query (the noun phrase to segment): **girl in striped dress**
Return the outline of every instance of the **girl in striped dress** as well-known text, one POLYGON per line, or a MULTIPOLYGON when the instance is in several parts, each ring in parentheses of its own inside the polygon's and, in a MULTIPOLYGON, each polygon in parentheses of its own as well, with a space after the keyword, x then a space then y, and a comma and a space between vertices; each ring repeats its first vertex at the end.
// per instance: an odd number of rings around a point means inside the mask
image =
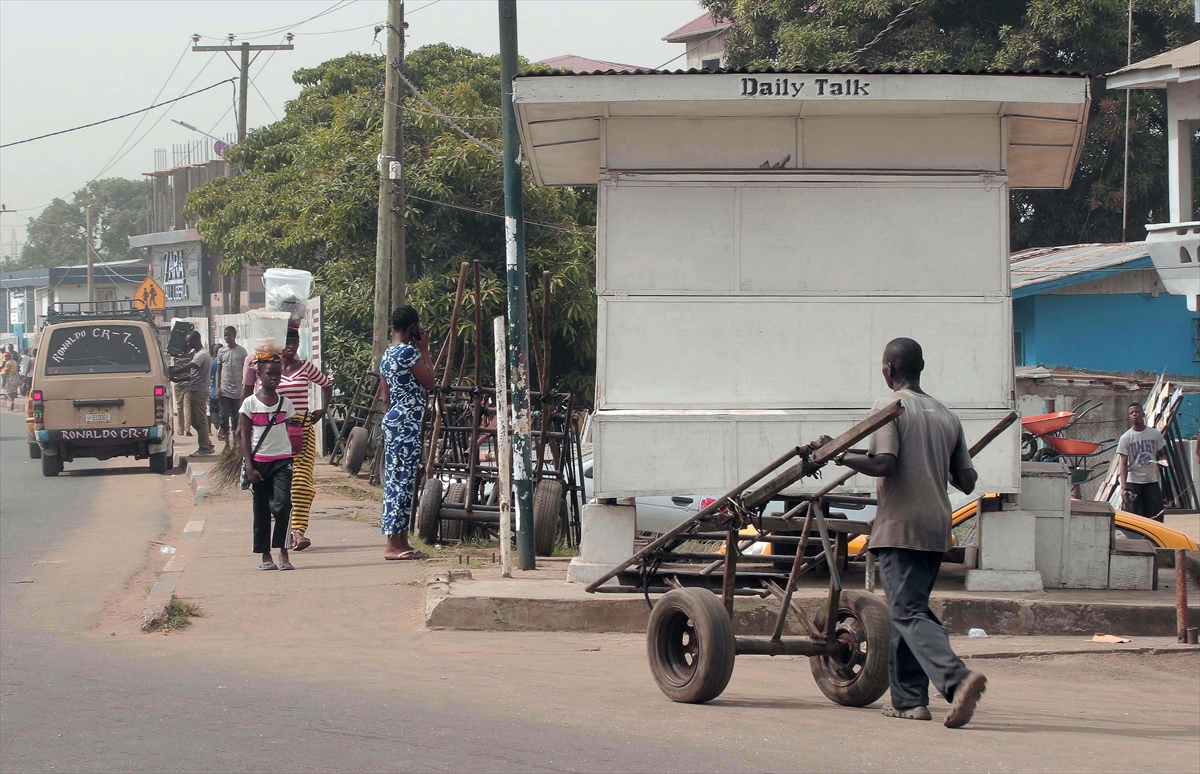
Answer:
MULTIPOLYGON (((282 363, 282 376, 277 390, 280 395, 289 399, 295 410, 293 418, 288 420, 288 434, 302 433, 303 442, 300 450, 294 458, 291 495, 292 499, 291 537, 290 548, 301 552, 312 544, 305 534, 309 523, 311 506, 316 494, 313 479, 316 455, 316 441, 315 426, 325 416, 326 408, 309 411, 309 383, 317 384, 322 390, 322 407, 328 407, 332 400, 332 380, 310 362, 298 358, 299 330, 289 327, 285 346, 281 353, 282 363)), ((256 373, 249 370, 245 389, 253 390, 256 373)))

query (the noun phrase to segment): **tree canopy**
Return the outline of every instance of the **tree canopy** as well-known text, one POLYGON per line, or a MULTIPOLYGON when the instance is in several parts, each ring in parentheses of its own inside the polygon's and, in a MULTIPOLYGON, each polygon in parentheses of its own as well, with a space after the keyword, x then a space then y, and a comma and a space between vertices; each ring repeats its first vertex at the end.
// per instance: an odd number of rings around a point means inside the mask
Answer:
MULTIPOLYGON (((716 16, 734 20, 724 48, 729 68, 957 70, 1066 70, 1087 72, 1097 78, 1087 135, 1072 187, 1065 191, 1015 191, 1012 196, 1012 248, 1121 240, 1125 92, 1104 92, 1102 77, 1126 64, 1127 0, 800 0, 700 0, 716 16)), ((1131 91, 1128 239, 1144 238, 1143 224, 1168 221, 1165 125, 1165 97, 1160 90, 1131 91)), ((1191 0, 1137 0, 1133 6, 1133 62, 1185 44, 1200 37, 1191 0)))
POLYGON ((36 217, 29 221, 26 242, 13 268, 39 268, 86 263, 86 207, 92 204, 94 249, 98 260, 107 261, 145 258, 144 250, 129 248, 128 236, 146 234, 149 193, 146 182, 117 178, 94 180, 74 193, 69 202, 57 197, 36 217))
MULTIPOLYGON (((384 69, 383 57, 351 54, 293 74, 302 89, 280 121, 255 131, 226 155, 243 173, 215 180, 189 194, 186 210, 211 248, 226 258, 222 270, 229 272, 244 264, 293 267, 313 271, 324 305, 327 353, 338 382, 345 388, 367 368, 370 354, 380 139, 384 69)), ((490 383, 491 318, 505 309, 502 163, 500 157, 459 133, 409 94, 403 101, 408 297, 437 343, 447 332, 460 261, 481 261, 485 382, 490 383)), ((590 403, 594 370, 596 317, 594 288, 595 196, 591 189, 535 187, 527 176, 525 190, 527 264, 530 277, 551 271, 553 381, 590 403)), ((436 107, 492 148, 500 147, 500 59, 437 43, 408 53, 403 73, 436 107)), ((459 326, 460 336, 474 342, 473 300, 469 288, 459 326)), ((539 308, 540 289, 530 299, 530 308, 539 308)))

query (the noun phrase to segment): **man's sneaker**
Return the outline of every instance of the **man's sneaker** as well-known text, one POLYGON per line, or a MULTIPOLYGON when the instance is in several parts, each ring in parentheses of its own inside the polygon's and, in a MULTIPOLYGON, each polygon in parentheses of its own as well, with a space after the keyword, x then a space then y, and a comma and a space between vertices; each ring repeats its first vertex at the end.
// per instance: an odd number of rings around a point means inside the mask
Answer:
POLYGON ((981 695, 986 691, 987 681, 985 676, 976 672, 971 672, 954 688, 954 695, 950 711, 944 721, 944 725, 949 728, 958 728, 964 726, 971 720, 981 695))
POLYGON ((915 720, 928 721, 932 720, 932 715, 926 706, 919 706, 905 710, 901 710, 888 706, 883 709, 882 714, 887 717, 915 720))

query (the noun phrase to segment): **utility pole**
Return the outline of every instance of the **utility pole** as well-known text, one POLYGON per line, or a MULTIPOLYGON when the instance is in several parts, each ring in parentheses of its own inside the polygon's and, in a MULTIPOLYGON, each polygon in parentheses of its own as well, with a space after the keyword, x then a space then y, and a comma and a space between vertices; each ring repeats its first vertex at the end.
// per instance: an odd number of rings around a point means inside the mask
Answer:
POLYGON ((391 306, 401 305, 405 296, 405 281, 403 215, 401 135, 399 129, 400 76, 398 71, 403 57, 404 14, 403 0, 388 0, 387 46, 381 153, 379 159, 379 182, 377 212, 377 233, 373 328, 372 363, 377 366, 390 338, 389 314, 391 306))
MULTIPOLYGON (((193 35, 193 52, 210 53, 222 52, 239 68, 239 85, 237 118, 238 124, 238 133, 237 142, 242 144, 247 134, 247 113, 248 103, 249 69, 261 51, 287 51, 294 50, 292 33, 285 35, 288 43, 279 45, 252 45, 246 41, 234 47, 232 34, 229 37, 230 45, 208 46, 198 45, 200 35, 193 35), (234 61, 230 51, 240 51, 240 64, 234 61), (255 53, 254 59, 250 57, 251 52, 255 53)), ((235 314, 240 312, 240 297, 245 266, 240 271, 230 277, 229 312, 235 314)))
MULTIPOLYGON (((403 176, 404 130, 402 110, 398 107, 402 98, 398 76, 395 80, 395 93, 387 92, 387 99, 397 105, 393 110, 395 114, 393 152, 394 162, 397 172, 392 185, 391 214, 394 222, 391 243, 391 304, 393 308, 404 304, 406 299, 406 232, 405 209, 405 182, 403 176)), ((389 29, 388 47, 390 59, 393 33, 397 41, 396 67, 403 67, 405 48, 404 36, 407 25, 404 19, 404 0, 389 0, 389 29), (396 9, 397 22, 392 19, 393 5, 396 9)))
POLYGON ((86 273, 87 300, 90 303, 95 301, 93 270, 93 232, 92 205, 87 205, 85 210, 86 214, 86 264, 87 268, 86 273))
POLYGON ((522 180, 519 158, 519 139, 512 99, 512 81, 518 65, 516 0, 499 0, 500 55, 501 61, 503 156, 505 207, 505 224, 511 394, 514 421, 513 444, 513 478, 517 501, 517 541, 519 570, 533 570, 536 566, 533 529, 530 436, 528 313, 527 309, 522 180))

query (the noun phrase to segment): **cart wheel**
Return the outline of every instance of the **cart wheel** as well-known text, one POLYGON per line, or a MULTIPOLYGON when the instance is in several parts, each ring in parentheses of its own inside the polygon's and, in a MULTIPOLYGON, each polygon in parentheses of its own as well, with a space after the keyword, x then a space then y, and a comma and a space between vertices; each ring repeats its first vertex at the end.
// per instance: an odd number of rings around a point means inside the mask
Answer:
MULTIPOLYGON (((890 613, 885 603, 873 594, 860 591, 842 591, 835 636, 844 645, 839 656, 818 656, 810 658, 810 667, 819 688, 833 702, 846 706, 863 707, 879 699, 888 688, 888 668, 891 633, 890 613)), ((821 631, 825 626, 825 611, 821 610, 815 617, 814 624, 821 631)))
MULTIPOLYGON (((464 521, 449 519, 440 519, 440 540, 461 540, 463 536, 464 521)), ((442 504, 451 505, 466 505, 467 485, 463 483, 453 483, 448 486, 442 504)))
POLYGON ((703 703, 718 697, 728 684, 734 667, 736 648, 731 620, 716 595, 706 589, 682 588, 669 591, 654 605, 648 625, 647 648, 651 671, 660 689, 672 701, 684 703, 703 703))
POLYGON ((551 479, 544 479, 536 485, 533 510, 534 524, 534 546, 536 556, 551 556, 556 546, 564 490, 562 482, 551 479))
POLYGON ((30 442, 29 445, 29 457, 34 460, 41 459, 42 455, 40 446, 36 443, 30 442))
POLYGON ((1033 434, 1026 432, 1022 432, 1021 437, 1021 457, 1022 461, 1032 461, 1038 449, 1038 443, 1037 439, 1033 434))
POLYGON ((416 534, 426 543, 432 545, 437 540, 438 524, 439 520, 438 515, 442 505, 442 483, 440 479, 432 478, 426 481, 418 505, 416 520, 416 534))
POLYGON ((347 471, 352 475, 357 475, 360 471, 368 449, 369 432, 365 427, 355 427, 350 432, 345 446, 344 461, 347 471))

